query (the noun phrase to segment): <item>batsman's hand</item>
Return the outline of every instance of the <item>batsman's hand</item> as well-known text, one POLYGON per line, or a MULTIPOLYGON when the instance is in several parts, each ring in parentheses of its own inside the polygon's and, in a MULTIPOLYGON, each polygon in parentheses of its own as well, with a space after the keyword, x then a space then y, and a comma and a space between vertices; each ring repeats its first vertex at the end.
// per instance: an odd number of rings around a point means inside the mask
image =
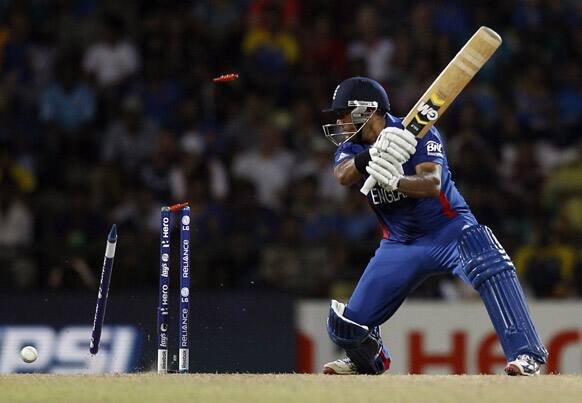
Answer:
POLYGON ((374 148, 370 148, 371 160, 366 168, 366 170, 376 181, 381 187, 388 191, 392 191, 397 189, 399 180, 401 179, 404 173, 403 171, 402 164, 392 160, 392 158, 390 154, 380 152, 374 148))
POLYGON ((416 150, 417 141, 414 135, 406 130, 395 127, 388 127, 382 130, 373 146, 377 151, 390 155, 386 159, 393 162, 402 164, 409 160, 411 156, 416 150))

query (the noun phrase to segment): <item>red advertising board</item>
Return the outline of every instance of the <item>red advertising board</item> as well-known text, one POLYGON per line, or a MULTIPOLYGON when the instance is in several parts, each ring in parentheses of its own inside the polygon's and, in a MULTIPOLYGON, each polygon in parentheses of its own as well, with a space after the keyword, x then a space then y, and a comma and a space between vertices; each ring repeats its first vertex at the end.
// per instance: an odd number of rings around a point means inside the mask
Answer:
MULTIPOLYGON (((484 374, 501 373, 506 362, 492 326, 485 310, 479 302, 463 303, 430 303, 406 303, 382 328, 383 339, 390 351, 393 359, 390 372, 395 373, 484 374)), ((530 305, 535 323, 550 354, 548 363, 545 367, 546 373, 582 373, 582 303, 534 303, 530 305)), ((318 371, 325 362, 336 358, 343 353, 330 342, 325 329, 325 321, 329 307, 326 302, 303 301, 297 304, 297 320, 299 335, 299 371, 304 372, 318 371)))

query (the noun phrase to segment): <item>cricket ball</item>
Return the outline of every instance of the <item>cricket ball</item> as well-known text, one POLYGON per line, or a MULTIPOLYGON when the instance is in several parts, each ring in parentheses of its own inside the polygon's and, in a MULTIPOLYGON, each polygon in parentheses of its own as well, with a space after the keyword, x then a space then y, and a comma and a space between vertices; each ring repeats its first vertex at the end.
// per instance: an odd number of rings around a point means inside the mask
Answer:
POLYGON ((38 352, 36 348, 32 346, 25 346, 20 352, 21 357, 24 362, 27 363, 33 363, 38 357, 38 352))

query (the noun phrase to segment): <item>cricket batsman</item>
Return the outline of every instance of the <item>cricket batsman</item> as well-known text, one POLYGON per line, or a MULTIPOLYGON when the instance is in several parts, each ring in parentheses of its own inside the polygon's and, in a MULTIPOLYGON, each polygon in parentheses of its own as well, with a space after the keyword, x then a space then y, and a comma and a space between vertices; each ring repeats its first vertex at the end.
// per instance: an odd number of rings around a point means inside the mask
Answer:
POLYGON ((404 130, 400 119, 389 114, 390 107, 387 94, 379 83, 366 77, 352 77, 340 83, 334 91, 330 112, 336 114, 336 123, 323 125, 324 135, 336 145, 334 174, 343 186, 362 185, 369 175, 378 183, 367 196, 370 206, 376 215, 383 230, 383 239, 367 266, 347 304, 332 300, 327 321, 327 330, 332 341, 346 351, 346 357, 324 364, 324 374, 350 375, 355 374, 381 374, 389 368, 391 357, 380 336, 379 326, 391 318, 412 290, 429 276, 445 273, 454 273, 478 291, 487 310, 508 362, 504 371, 509 375, 537 375, 549 355, 535 329, 513 263, 490 229, 478 222, 452 180, 442 140, 435 126, 418 142, 414 135, 404 130))

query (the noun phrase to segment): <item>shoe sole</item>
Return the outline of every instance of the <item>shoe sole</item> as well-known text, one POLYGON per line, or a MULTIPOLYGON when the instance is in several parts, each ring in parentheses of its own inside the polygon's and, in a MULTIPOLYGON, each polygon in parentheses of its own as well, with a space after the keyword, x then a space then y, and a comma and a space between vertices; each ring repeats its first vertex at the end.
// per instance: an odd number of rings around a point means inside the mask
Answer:
POLYGON ((514 364, 508 364, 505 369, 505 373, 510 376, 535 376, 539 375, 539 372, 532 374, 528 374, 522 371, 520 367, 514 364))
POLYGON ((357 375, 357 373, 356 372, 344 373, 339 373, 334 369, 330 367, 325 367, 324 365, 322 372, 323 374, 328 375, 337 375, 341 376, 352 375, 357 375))
POLYGON ((518 366, 513 364, 508 364, 505 369, 505 373, 509 376, 519 376, 524 375, 524 374, 518 366))
POLYGON ((328 375, 338 375, 336 371, 333 369, 329 367, 323 367, 323 374, 328 375))

